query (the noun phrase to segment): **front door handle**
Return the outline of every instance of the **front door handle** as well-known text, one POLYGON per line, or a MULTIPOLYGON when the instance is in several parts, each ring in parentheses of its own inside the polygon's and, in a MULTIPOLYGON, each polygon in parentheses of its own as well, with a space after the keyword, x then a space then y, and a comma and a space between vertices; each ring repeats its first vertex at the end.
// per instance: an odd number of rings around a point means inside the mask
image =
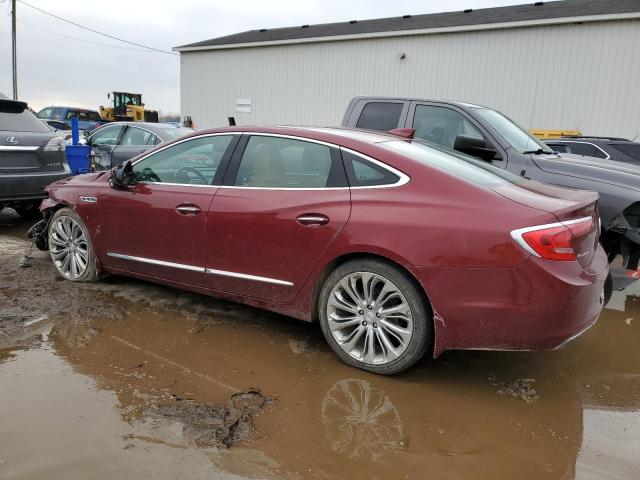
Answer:
POLYGON ((179 213, 183 215, 194 215, 198 214, 201 210, 197 205, 187 204, 181 204, 174 209, 179 213))
POLYGON ((330 219, 326 216, 321 214, 303 214, 296 218, 297 222, 304 226, 317 227, 322 226, 328 224, 330 219))

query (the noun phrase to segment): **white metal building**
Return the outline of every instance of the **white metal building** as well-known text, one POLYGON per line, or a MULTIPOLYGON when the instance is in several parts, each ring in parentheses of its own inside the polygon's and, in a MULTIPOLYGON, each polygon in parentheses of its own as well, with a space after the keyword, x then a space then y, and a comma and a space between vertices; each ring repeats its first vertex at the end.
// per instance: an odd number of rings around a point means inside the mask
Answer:
POLYGON ((387 95, 459 100, 490 106, 503 112, 527 128, 562 129, 580 129, 584 134, 634 137, 640 134, 640 0, 566 0, 507 7, 286 28, 254 30, 175 48, 181 53, 181 112, 190 115, 199 128, 226 125, 228 116, 234 116, 239 124, 298 124, 339 125, 348 102, 354 95, 387 95))

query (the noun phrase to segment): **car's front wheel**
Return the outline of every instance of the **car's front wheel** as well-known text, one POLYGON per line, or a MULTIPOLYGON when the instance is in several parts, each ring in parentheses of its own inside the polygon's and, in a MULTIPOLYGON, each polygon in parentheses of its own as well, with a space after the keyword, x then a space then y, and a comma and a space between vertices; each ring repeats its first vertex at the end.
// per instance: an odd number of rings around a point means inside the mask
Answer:
POLYGON ((363 259, 346 262, 334 270, 327 278, 321 290, 319 300, 319 316, 322 330, 326 339, 336 354, 347 364, 375 373, 391 375, 409 368, 425 354, 433 339, 433 323, 431 309, 419 288, 407 274, 395 266, 376 259, 363 259))
POLYGON ((58 272, 65 278, 72 281, 94 281, 98 279, 95 254, 88 231, 85 224, 75 211, 69 208, 64 208, 55 212, 50 221, 48 235, 48 242, 51 258, 58 272))

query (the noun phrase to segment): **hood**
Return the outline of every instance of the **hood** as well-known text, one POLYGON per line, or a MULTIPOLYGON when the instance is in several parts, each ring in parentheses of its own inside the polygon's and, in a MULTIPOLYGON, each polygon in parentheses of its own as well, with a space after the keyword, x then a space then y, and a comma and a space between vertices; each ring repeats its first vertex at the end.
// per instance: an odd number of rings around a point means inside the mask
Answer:
POLYGON ((622 187, 634 190, 640 192, 640 166, 616 161, 591 157, 587 157, 569 154, 549 155, 542 154, 540 155, 532 155, 532 161, 542 170, 549 173, 578 177, 622 187))
POLYGON ((84 185, 93 183, 99 180, 106 181, 109 177, 109 171, 102 171, 98 172, 94 172, 67 177, 52 183, 50 186, 58 187, 65 185, 84 185))

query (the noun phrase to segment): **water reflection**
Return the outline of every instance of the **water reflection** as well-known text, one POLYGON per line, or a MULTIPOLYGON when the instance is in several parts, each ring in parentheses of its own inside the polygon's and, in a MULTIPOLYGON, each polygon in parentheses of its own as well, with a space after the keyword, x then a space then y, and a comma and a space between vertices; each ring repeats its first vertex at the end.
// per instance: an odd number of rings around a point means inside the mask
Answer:
POLYGON ((322 419, 325 426, 327 438, 332 449, 351 459, 358 457, 369 460, 377 460, 385 453, 402 448, 405 444, 403 424, 393 403, 387 394, 382 390, 372 387, 369 382, 362 380, 346 379, 335 382, 324 397, 321 408, 322 419))

